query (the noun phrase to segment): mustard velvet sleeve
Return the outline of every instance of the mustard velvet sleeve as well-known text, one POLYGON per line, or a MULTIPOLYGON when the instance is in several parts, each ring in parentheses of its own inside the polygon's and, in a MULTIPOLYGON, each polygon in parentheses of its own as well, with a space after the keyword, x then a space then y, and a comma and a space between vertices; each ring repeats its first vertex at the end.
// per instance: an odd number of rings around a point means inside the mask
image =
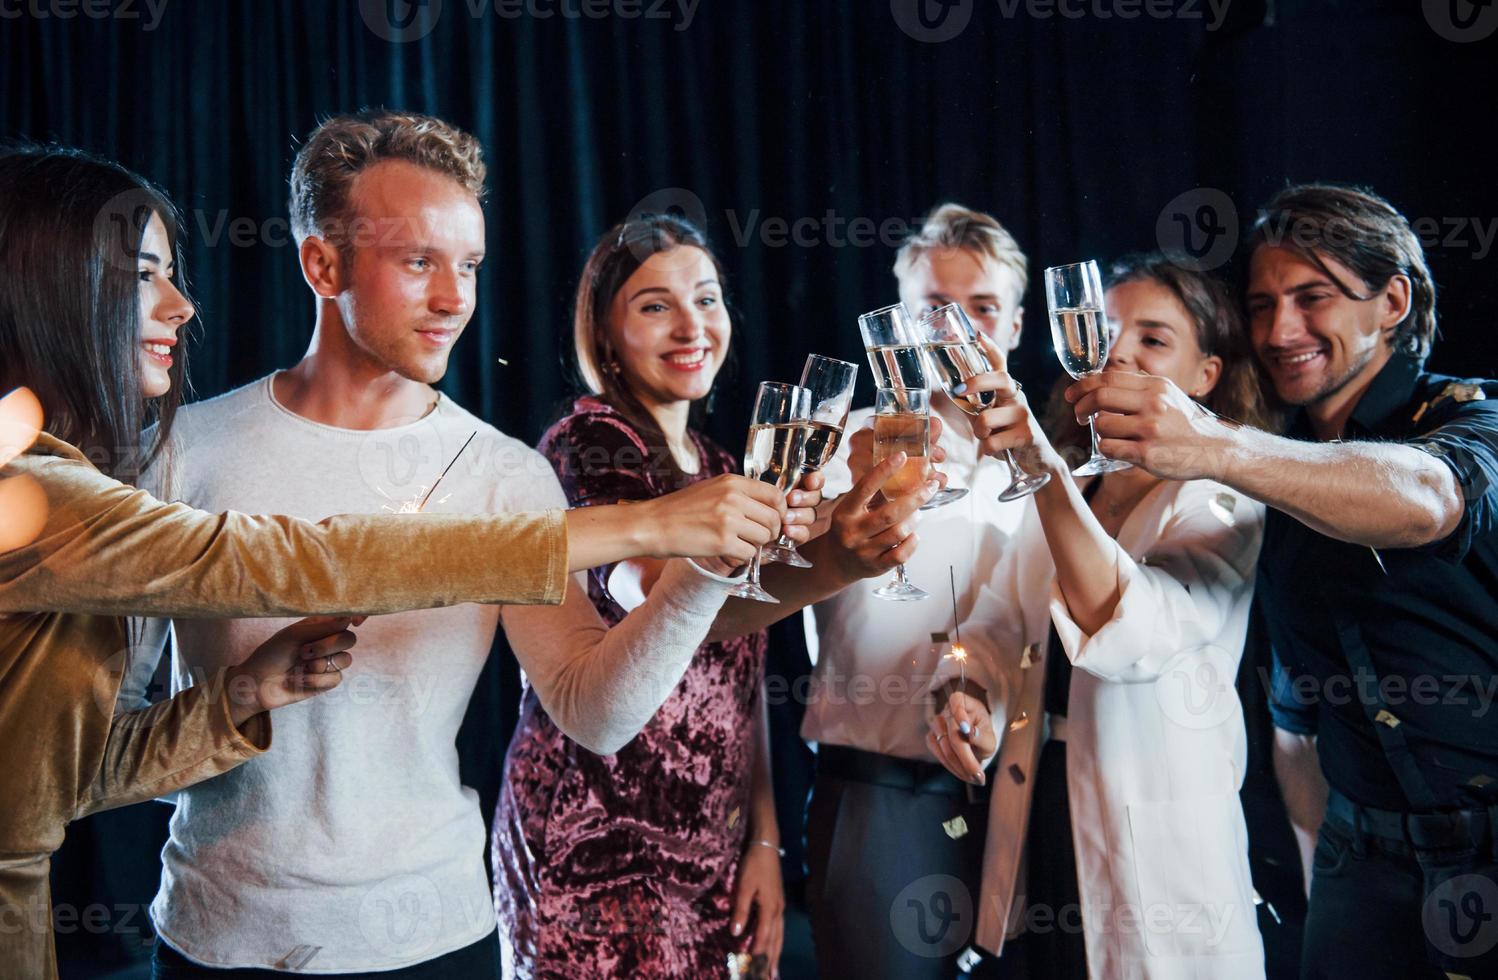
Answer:
POLYGON ((338 516, 316 524, 284 517, 205 513, 181 504, 168 504, 101 474, 70 446, 44 435, 38 445, 3 469, 6 476, 28 474, 42 486, 50 506, 41 535, 31 544, 0 555, 0 613, 45 611, 183 617, 277 617, 316 614, 376 614, 465 603, 558 604, 566 593, 568 558, 564 513, 559 510, 525 514, 470 516, 426 515, 338 516))
POLYGON ((267 711, 251 717, 242 731, 232 723, 225 668, 210 679, 156 705, 114 716, 95 779, 86 787, 72 820, 97 811, 137 803, 167 794, 226 771, 270 748, 271 724, 267 711))

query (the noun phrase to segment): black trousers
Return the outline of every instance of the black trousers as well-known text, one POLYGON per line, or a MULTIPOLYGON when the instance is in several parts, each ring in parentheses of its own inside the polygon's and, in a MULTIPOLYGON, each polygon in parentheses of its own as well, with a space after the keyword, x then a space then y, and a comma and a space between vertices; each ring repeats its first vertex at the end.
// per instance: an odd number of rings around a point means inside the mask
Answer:
MULTIPOLYGON (((957 961, 971 942, 976 920, 988 810, 986 787, 969 795, 967 787, 932 763, 921 770, 915 788, 902 788, 841 777, 821 768, 817 775, 807 816, 807 899, 820 977, 852 977, 870 980, 946 980, 959 975, 957 961), (942 825, 960 817, 966 824, 966 833, 954 839, 942 825)), ((1019 942, 1000 959, 989 957, 969 974, 978 977, 1018 976, 1024 945, 1019 942)))
MULTIPOLYGON (((391 971, 350 974, 315 974, 321 978, 367 978, 373 980, 501 980, 497 930, 480 941, 432 960, 391 971)), ((192 978, 233 978, 237 980, 283 980, 300 974, 248 968, 226 969, 203 966, 190 960, 158 938, 154 950, 152 978, 156 980, 188 980, 192 978)))
POLYGON ((1443 974, 1427 961, 1422 921, 1423 877, 1412 847, 1405 843, 1356 832, 1347 824, 1330 816, 1322 823, 1314 856, 1311 893, 1302 954, 1303 980, 1426 980, 1444 980, 1443 974))

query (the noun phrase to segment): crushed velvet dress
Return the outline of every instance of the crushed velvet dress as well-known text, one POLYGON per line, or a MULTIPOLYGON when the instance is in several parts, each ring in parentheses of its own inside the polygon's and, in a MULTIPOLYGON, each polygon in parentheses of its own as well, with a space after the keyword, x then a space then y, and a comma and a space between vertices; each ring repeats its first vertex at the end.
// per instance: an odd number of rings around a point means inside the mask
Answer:
MULTIPOLYGON (((754 923, 737 939, 729 931, 735 875, 746 836, 766 635, 762 632, 728 641, 702 644, 676 689, 641 733, 614 756, 596 756, 561 734, 528 687, 511 744, 494 829, 495 895, 507 978, 725 978, 729 954, 744 947, 754 923)), ((577 507, 652 498, 677 487, 650 461, 644 440, 625 417, 597 399, 584 398, 545 435, 539 448, 556 469, 569 500, 577 507)), ((732 456, 693 432, 702 466, 691 482, 738 470, 732 456)), ((626 615, 604 588, 610 567, 589 574, 589 596, 611 627, 626 615)))

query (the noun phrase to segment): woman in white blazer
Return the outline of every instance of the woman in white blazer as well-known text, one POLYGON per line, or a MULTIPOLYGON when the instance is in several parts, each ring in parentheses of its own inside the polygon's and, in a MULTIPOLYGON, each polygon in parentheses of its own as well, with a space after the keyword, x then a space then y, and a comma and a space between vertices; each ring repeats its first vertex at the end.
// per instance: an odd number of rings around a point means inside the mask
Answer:
MULTIPOLYGON (((1028 677, 1016 684, 1003 749, 1011 757, 1039 739, 1015 724, 1045 718, 1046 746, 1030 780, 1023 760, 1002 759, 995 775, 1014 794, 1035 793, 1029 825, 1029 895, 1015 899, 1023 836, 1010 807, 1008 825, 990 825, 978 941, 994 949, 1005 933, 1025 932, 1026 957, 1036 975, 1123 980, 1263 978, 1264 972, 1239 794, 1246 764, 1246 736, 1234 684, 1243 647, 1263 520, 1263 506, 1211 481, 1165 482, 1138 468, 1113 472, 1079 486, 1008 375, 998 372, 970 380, 967 389, 999 392, 997 404, 973 422, 988 452, 1025 448, 1054 477, 1035 500, 987 603, 962 627, 974 656, 996 657, 1028 677)), ((1266 411, 1232 298, 1220 282, 1153 254, 1123 260, 1110 271, 1107 303, 1113 335, 1107 370, 1142 372, 1169 380, 1161 390, 1237 421, 1266 425, 1266 411)), ((950 688, 932 721, 927 743, 953 773, 976 782, 999 746, 982 701, 950 688)))

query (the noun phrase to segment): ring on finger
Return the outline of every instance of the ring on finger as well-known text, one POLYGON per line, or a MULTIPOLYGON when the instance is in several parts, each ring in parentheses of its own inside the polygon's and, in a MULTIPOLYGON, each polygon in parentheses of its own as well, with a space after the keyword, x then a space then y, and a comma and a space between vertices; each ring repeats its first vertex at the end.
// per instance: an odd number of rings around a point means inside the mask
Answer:
POLYGON ((946 733, 940 733, 935 736, 935 740, 938 744, 946 737, 946 733))
POLYGON ((328 655, 326 658, 324 673, 340 672, 338 667, 336 666, 333 655, 328 655))

